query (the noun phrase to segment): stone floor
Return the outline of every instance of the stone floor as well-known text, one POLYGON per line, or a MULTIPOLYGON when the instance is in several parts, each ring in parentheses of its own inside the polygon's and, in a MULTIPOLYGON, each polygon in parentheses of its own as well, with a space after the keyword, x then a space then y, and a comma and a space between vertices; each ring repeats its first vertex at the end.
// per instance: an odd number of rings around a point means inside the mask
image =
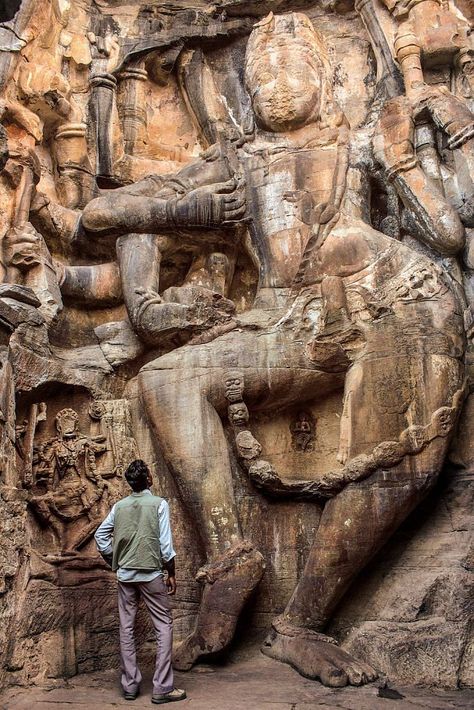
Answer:
MULTIPOLYGON (((415 710, 423 708, 431 710, 450 710, 462 708, 474 708, 474 691, 433 691, 417 688, 405 688, 389 684, 388 688, 398 699, 382 697, 388 690, 381 690, 379 682, 362 688, 328 689, 315 682, 302 678, 292 669, 267 658, 257 652, 253 652, 247 656, 217 667, 199 666, 189 673, 176 675, 177 686, 186 688, 189 697, 178 705, 169 706, 187 710, 309 710, 313 708, 353 710, 415 710)), ((113 671, 79 676, 59 686, 50 688, 11 689, 0 697, 0 710, 109 710, 126 706, 135 710, 153 707, 150 702, 151 686, 150 678, 146 678, 142 685, 142 695, 132 703, 122 698, 117 682, 117 674, 113 671)))

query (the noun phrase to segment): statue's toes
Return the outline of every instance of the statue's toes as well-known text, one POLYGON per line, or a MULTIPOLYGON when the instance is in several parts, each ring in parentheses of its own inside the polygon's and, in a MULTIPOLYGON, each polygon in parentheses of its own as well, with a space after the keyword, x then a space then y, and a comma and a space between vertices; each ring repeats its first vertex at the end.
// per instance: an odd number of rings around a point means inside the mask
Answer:
MULTIPOLYGON (((359 661, 353 658, 343 651, 337 648, 335 651, 338 658, 333 658, 332 661, 347 678, 347 684, 358 686, 374 681, 377 677, 377 672, 367 664, 359 661)), ((325 685, 327 684, 323 679, 322 681, 325 685)))
POLYGON ((172 657, 172 664, 174 669, 180 671, 189 671, 195 663, 199 656, 200 652, 194 639, 192 636, 184 640, 174 651, 172 657))
POLYGON ((367 682, 365 674, 361 668, 358 665, 355 664, 346 666, 346 671, 348 679, 350 685, 358 686, 362 685, 367 682))
POLYGON ((363 663, 354 662, 354 663, 346 668, 347 676, 351 685, 365 685, 365 683, 369 683, 376 679, 377 673, 369 666, 363 663))
POLYGON ((320 664, 319 677, 322 684, 329 687, 333 687, 337 688, 346 686, 351 682, 345 671, 330 662, 324 661, 320 664))
POLYGON ((361 663, 360 666, 362 667, 365 679, 363 682, 365 683, 369 683, 375 681, 378 677, 378 672, 373 668, 369 665, 365 663, 361 663))

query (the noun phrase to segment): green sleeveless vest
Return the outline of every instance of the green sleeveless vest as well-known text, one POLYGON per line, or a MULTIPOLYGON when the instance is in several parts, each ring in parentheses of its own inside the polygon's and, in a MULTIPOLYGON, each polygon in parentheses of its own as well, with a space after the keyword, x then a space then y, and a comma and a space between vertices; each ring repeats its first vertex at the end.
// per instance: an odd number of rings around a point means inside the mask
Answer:
POLYGON ((123 569, 146 570, 162 570, 162 563, 160 549, 158 511, 163 499, 157 496, 142 493, 131 495, 116 504, 114 518, 113 553, 112 569, 116 571, 119 567, 123 569))

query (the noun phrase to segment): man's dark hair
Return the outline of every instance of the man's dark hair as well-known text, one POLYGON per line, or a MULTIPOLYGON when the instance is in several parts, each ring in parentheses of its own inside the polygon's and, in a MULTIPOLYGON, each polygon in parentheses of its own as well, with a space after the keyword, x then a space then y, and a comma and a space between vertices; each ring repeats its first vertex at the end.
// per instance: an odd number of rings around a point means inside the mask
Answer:
POLYGON ((139 492, 147 488, 148 488, 148 477, 150 473, 147 464, 142 460, 135 460, 130 464, 125 472, 125 477, 128 483, 134 492, 139 492))

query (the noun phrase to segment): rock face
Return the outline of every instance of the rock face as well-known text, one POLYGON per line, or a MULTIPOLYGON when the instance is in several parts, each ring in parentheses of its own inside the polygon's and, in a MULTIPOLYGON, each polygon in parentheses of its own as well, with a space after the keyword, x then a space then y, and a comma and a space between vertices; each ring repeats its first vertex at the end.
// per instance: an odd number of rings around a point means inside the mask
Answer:
MULTIPOLYGON (((170 501, 180 584, 175 605, 176 667, 184 669, 227 648, 236 633, 263 638, 263 652, 330 686, 359 685, 386 673, 393 680, 454 688, 474 685, 472 504, 474 401, 471 391, 474 276, 474 38, 470 3, 441 0, 174 1, 165 3, 130 0, 23 0, 0 27, 0 431, 0 678, 2 685, 35 683, 117 665, 115 580, 95 550, 93 533, 114 502, 128 493, 123 470, 138 456, 152 467, 157 492, 170 501)), ((140 619, 140 638, 150 637, 146 619, 140 619)))

